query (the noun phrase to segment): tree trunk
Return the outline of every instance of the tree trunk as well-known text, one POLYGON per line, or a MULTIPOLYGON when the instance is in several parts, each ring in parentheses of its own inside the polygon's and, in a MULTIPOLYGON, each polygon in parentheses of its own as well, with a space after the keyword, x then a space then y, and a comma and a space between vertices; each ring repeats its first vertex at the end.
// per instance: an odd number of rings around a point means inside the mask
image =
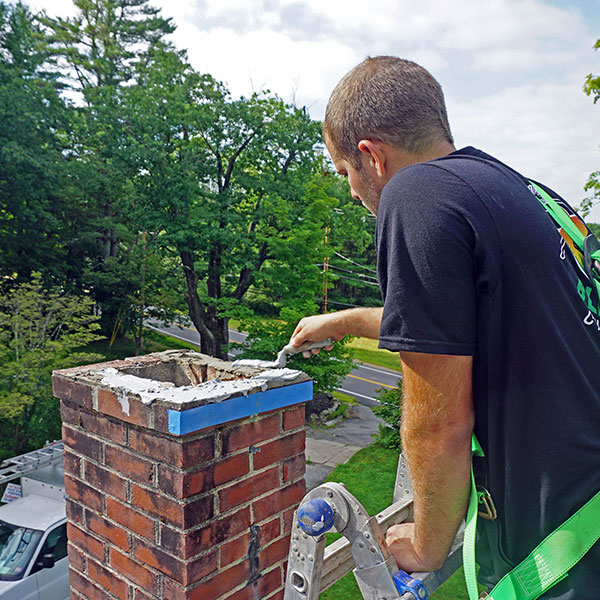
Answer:
POLYGON ((205 308, 200 300, 197 290, 199 280, 194 268, 194 257, 192 252, 181 250, 180 255, 186 280, 187 291, 185 298, 188 305, 190 318, 198 331, 201 339, 200 344, 202 353, 218 358, 227 359, 225 347, 228 342, 228 318, 218 316, 212 307, 205 308))

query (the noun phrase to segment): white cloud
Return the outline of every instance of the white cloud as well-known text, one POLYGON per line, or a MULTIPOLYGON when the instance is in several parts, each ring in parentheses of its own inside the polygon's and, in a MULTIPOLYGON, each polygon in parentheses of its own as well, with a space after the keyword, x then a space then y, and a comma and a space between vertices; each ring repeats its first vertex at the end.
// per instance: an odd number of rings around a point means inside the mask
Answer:
MULTIPOLYGON (((582 187, 589 173, 600 168, 600 109, 580 91, 587 72, 600 72, 600 53, 595 56, 592 47, 598 32, 587 25, 600 21, 600 7, 596 2, 529 0, 375 0, 368 4, 358 0, 153 0, 179 26, 173 38, 179 47, 188 49, 194 67, 226 82, 235 95, 251 93, 253 89, 268 88, 290 101, 294 92, 298 104, 308 106, 314 118, 322 118, 328 95, 342 75, 365 56, 387 53, 413 59, 432 71, 445 88, 453 130, 459 143, 477 145, 534 177, 544 180, 576 204, 584 194, 582 187)), ((29 0, 34 9, 46 8, 50 14, 73 13, 71 0, 29 0)), ((600 222, 600 206, 592 215, 600 222)))
POLYGON ((468 101, 449 99, 449 111, 455 137, 458 145, 470 144, 478 146, 514 167, 525 175, 542 181, 554 189, 574 205, 578 205, 585 195, 583 186, 589 174, 600 166, 600 121, 597 107, 577 89, 565 84, 530 84, 506 89, 468 101))

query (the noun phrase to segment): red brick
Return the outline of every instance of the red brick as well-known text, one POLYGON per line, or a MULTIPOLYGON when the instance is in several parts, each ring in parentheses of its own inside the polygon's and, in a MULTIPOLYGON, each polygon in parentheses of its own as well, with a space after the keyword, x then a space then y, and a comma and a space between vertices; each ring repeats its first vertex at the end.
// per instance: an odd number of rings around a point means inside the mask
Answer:
POLYGON ((237 454, 215 463, 214 468, 214 485, 217 486, 230 482, 241 477, 249 472, 249 457, 248 453, 244 452, 243 453, 237 454))
POLYGON ((69 572, 69 581, 71 588, 71 592, 75 591, 80 593, 85 599, 103 600, 108 599, 108 594, 103 590, 97 587, 88 579, 70 567, 69 572))
POLYGON ((111 391, 103 389, 98 389, 98 412, 115 417, 126 422, 143 427, 148 427, 148 417, 151 409, 133 396, 128 396, 128 411, 126 412, 114 393, 111 391))
POLYGON ((105 555, 105 544, 88 533, 68 522, 67 523, 67 536, 70 544, 73 544, 79 547, 84 553, 97 559, 100 561, 104 561, 105 555))
POLYGON ((150 571, 143 565, 133 560, 116 549, 112 547, 110 549, 110 566, 116 570, 120 574, 150 593, 157 596, 158 576, 150 571))
POLYGON ((125 599, 128 598, 128 584, 116 574, 97 562, 90 560, 88 563, 88 576, 96 583, 116 597, 125 599))
POLYGON ((201 600, 216 599, 238 586, 248 579, 248 563, 244 561, 225 570, 221 570, 212 578, 194 588, 189 595, 190 600, 201 600))
POLYGON ((81 474, 81 459, 66 448, 65 447, 63 454, 63 462, 65 473, 72 475, 76 478, 80 478, 81 474))
POLYGON ((90 484, 106 493, 116 497, 122 500, 126 500, 127 494, 127 481, 123 478, 105 469, 86 460, 84 463, 84 479, 90 484))
POLYGON ((83 521, 83 506, 76 502, 67 498, 66 501, 66 514, 68 519, 76 524, 81 524, 83 521))
POLYGON ((283 481, 288 482, 304 476, 306 469, 306 459, 304 453, 302 453, 290 459, 285 460, 283 464, 283 481))
POLYGON ((92 390, 88 385, 63 378, 54 374, 52 377, 52 381, 53 395, 62 400, 66 400, 90 409, 92 408, 92 390))
POLYGON ((155 521, 147 516, 142 514, 136 510, 117 501, 111 498, 107 498, 107 508, 106 513, 109 518, 115 521, 131 531, 151 541, 155 540, 155 521))
POLYGON ((305 448, 305 432, 302 430, 290 435, 269 442, 258 447, 259 451, 254 454, 253 463, 255 469, 260 469, 266 466, 303 452, 305 448))
MULTIPOLYGON (((136 588, 134 594, 134 600, 153 600, 153 599, 138 588, 136 588)), ((166 598, 169 596, 163 596, 166 598)))
POLYGON ((266 471, 258 474, 226 488, 219 492, 220 504, 220 511, 224 512, 235 506, 248 502, 270 490, 276 489, 280 484, 279 470, 276 466, 266 471))
POLYGON ((100 516, 89 511, 86 511, 86 522, 88 529, 102 538, 117 546, 125 552, 129 552, 129 537, 127 532, 121 527, 112 523, 100 516))
POLYGON ((264 498, 257 500, 253 503, 253 512, 255 521, 259 522, 269 518, 274 515, 291 507, 295 509, 305 494, 306 488, 304 478, 264 498))
MULTIPOLYGON (((227 597, 227 600, 254 600, 258 598, 263 599, 283 585, 281 570, 279 566, 267 573, 259 577, 259 579, 243 588, 232 595, 227 597)), ((269 596, 269 600, 273 599, 273 596, 269 596)))
POLYGON ((170 600, 189 600, 189 593, 186 588, 182 587, 175 582, 166 578, 163 578, 163 593, 162 598, 170 600))
POLYGON ((173 554, 182 556, 186 559, 218 545, 224 541, 234 537, 250 527, 250 510, 248 506, 238 511, 225 517, 220 518, 203 527, 185 533, 179 532, 163 525, 161 529, 161 546, 173 554))
POLYGON ((263 570, 287 558, 289 552, 290 540, 290 536, 286 534, 286 536, 275 541, 265 547, 262 547, 259 552, 259 570, 263 570))
POLYGON ((237 561, 248 554, 248 550, 250 541, 250 534, 247 533, 223 544, 220 548, 220 567, 223 568, 237 561))
POLYGON ((186 569, 186 563, 182 561, 154 546, 145 544, 139 540, 135 539, 134 541, 133 558, 143 564, 151 567, 184 585, 188 585, 186 569))
POLYGON ((283 414, 283 430, 286 431, 300 427, 303 427, 305 424, 305 405, 303 404, 296 407, 285 411, 283 414))
POLYGON ((277 517, 264 524, 260 525, 259 540, 259 545, 261 548, 267 545, 281 535, 281 524, 280 519, 281 518, 277 517))
POLYGON ((104 495, 90 487, 85 483, 74 478, 67 474, 65 474, 65 492, 67 496, 82 504, 99 512, 103 512, 104 495))
POLYGON ((269 439, 277 437, 280 433, 280 414, 276 413, 256 421, 249 422, 237 425, 222 432, 222 447, 224 455, 232 453, 243 448, 248 448, 253 445, 269 439))
POLYGON ((74 429, 67 425, 63 425, 62 430, 62 435, 65 445, 76 452, 99 462, 102 460, 102 447, 101 443, 84 432, 74 429))
POLYGON ((131 489, 132 497, 132 504, 136 507, 160 519, 160 521, 165 521, 173 524, 179 527, 183 527, 183 504, 160 494, 155 491, 146 489, 134 484, 131 489))
POLYGON ((215 551, 205 555, 193 561, 187 561, 181 560, 169 554, 154 546, 150 546, 136 540, 134 551, 134 558, 142 563, 151 567, 161 572, 177 582, 185 586, 190 585, 196 582, 217 570, 217 552, 215 551))
POLYGON ((158 518, 164 522, 168 522, 180 528, 187 528, 205 522, 212 518, 214 501, 212 495, 204 496, 185 504, 173 500, 154 491, 132 484, 132 504, 144 511, 158 518))
POLYGON ((68 543, 68 559, 69 565, 82 572, 85 571, 86 558, 79 548, 76 546, 68 543))
POLYGON ((144 458, 122 450, 115 446, 106 443, 105 448, 105 465, 127 476, 128 479, 132 479, 148 485, 152 485, 153 481, 154 463, 149 461, 144 458))
POLYGON ((78 428, 87 431, 104 438, 109 439, 117 443, 124 444, 126 440, 126 426, 120 421, 111 420, 102 416, 95 412, 91 413, 82 410, 77 406, 64 401, 61 404, 61 414, 63 423, 73 424, 78 428))
POLYGON ((176 497, 182 499, 205 492, 214 487, 213 478, 213 468, 210 464, 192 472, 187 472, 171 468, 164 465, 159 465, 159 474, 157 487, 165 493, 176 497))
POLYGON ((284 600, 285 591, 282 589, 276 593, 265 599, 267 600, 284 600))
POLYGON ((132 450, 151 458, 179 468, 187 468, 204 464, 214 458, 214 435, 199 438, 191 440, 175 440, 171 438, 132 429, 130 433, 129 443, 132 450))

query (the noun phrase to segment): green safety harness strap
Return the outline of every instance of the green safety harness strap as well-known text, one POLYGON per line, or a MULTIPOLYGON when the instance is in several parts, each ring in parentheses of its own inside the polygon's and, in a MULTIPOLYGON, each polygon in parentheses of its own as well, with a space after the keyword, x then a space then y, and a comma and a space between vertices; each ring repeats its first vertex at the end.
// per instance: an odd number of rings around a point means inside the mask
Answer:
MULTIPOLYGON (((505 575, 487 596, 487 600, 534 600, 567 576, 569 571, 588 551, 600 538, 600 491, 561 525, 551 533, 519 564, 515 568, 505 575)), ((475 539, 479 500, 483 493, 477 490, 471 465, 471 494, 467 514, 463 548, 463 560, 466 583, 470 600, 478 600, 475 559, 475 539)), ((472 455, 483 456, 483 452, 474 435, 472 441, 472 455)))
MULTIPOLYGON (((501 579, 487 597, 490 600, 534 600, 567 576, 569 571, 600 538, 600 491, 594 497, 547 537, 518 565, 501 579)), ((586 271, 591 281, 595 283, 596 298, 600 298, 600 242, 591 234, 582 233, 568 214, 551 196, 531 180, 531 186, 544 208, 583 253, 586 271)), ((490 515, 489 505, 494 506, 488 492, 477 488, 471 463, 471 492, 467 513, 463 547, 463 564, 469 600, 478 600, 478 591, 476 573, 475 548, 476 528, 480 502, 486 504, 488 518, 494 519, 496 514, 490 515)), ((473 434, 472 441, 472 456, 484 456, 481 446, 473 434)))
POLYGON ((530 180, 529 182, 537 194, 538 199, 545 209, 578 247, 584 255, 586 272, 591 281, 595 281, 596 287, 600 294, 600 258, 600 244, 593 234, 587 234, 582 233, 565 210, 546 192, 539 186, 530 180), (594 260, 599 263, 594 265, 594 260))

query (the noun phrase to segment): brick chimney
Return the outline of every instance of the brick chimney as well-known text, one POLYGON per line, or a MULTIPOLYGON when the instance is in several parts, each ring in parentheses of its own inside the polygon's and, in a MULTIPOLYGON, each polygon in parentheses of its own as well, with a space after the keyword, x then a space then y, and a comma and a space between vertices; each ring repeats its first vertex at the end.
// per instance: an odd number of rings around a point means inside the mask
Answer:
POLYGON ((130 359, 58 371, 53 374, 53 392, 61 401, 68 525, 71 598, 141 600, 155 599, 192 600, 278 600, 282 599, 292 515, 305 490, 305 463, 304 402, 312 398, 312 382, 300 371, 242 368, 190 351, 169 351, 130 359))

